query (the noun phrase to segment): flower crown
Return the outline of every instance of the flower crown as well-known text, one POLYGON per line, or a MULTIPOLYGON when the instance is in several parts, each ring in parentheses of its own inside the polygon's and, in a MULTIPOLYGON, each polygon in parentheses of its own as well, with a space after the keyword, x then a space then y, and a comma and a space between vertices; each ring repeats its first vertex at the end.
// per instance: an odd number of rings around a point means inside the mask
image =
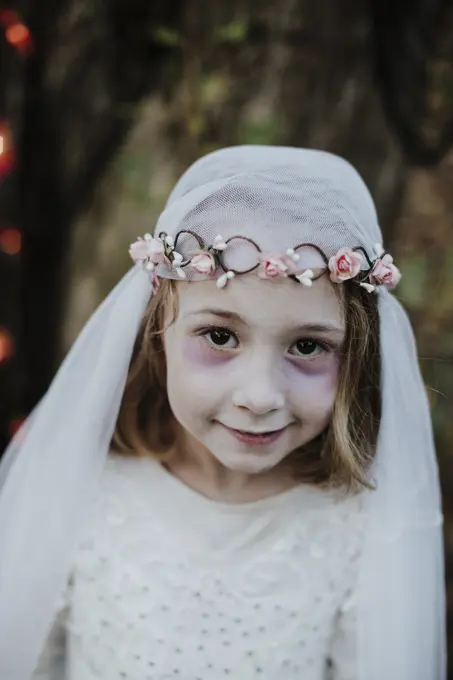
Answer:
POLYGON ((273 280, 290 277, 308 287, 328 271, 332 282, 339 284, 351 279, 370 293, 377 291, 377 286, 384 286, 389 289, 395 288, 401 278, 401 273, 393 263, 393 258, 378 243, 374 248, 375 258, 371 260, 363 247, 350 248, 345 246, 328 259, 321 249, 312 244, 302 244, 287 250, 284 254, 278 253, 262 252, 256 243, 245 237, 233 237, 225 241, 221 235, 216 236, 212 245, 206 246, 198 235, 188 230, 181 230, 175 239, 163 232, 157 237, 147 234, 130 245, 129 254, 134 262, 144 267, 152 275, 153 293, 159 288, 159 277, 155 269, 163 265, 182 279, 187 279, 185 268, 189 266, 196 274, 212 277, 222 271, 216 282, 217 287, 223 289, 236 274, 244 274, 256 270, 259 278, 273 280), (258 253, 258 263, 244 271, 237 271, 224 266, 223 253, 233 242, 238 240, 253 245, 258 253), (310 248, 316 250, 323 260, 325 265, 316 276, 311 268, 301 269, 298 265, 300 257, 297 251, 303 248, 310 248), (177 250, 178 239, 184 234, 193 237, 200 247, 192 252, 186 260, 177 250))

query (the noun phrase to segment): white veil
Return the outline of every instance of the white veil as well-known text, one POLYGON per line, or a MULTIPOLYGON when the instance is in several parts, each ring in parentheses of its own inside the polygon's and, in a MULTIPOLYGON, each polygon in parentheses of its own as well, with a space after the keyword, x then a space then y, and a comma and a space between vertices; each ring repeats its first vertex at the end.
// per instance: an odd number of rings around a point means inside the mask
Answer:
MULTIPOLYGON (((65 587, 85 517, 106 459, 137 331, 152 289, 146 271, 134 266, 96 311, 72 348, 45 397, 10 446, 0 465, 0 678, 7 680, 29 680, 53 620, 56 603, 65 587)), ((428 404, 418 365, 412 330, 400 303, 383 288, 379 293, 382 366, 383 412, 373 477, 378 491, 365 493, 368 521, 360 572, 357 680, 446 680, 445 608, 441 500, 428 404)), ((361 246, 370 254, 381 237, 373 202, 361 178, 348 163, 328 153, 289 148, 252 146, 223 149, 198 160, 179 180, 154 230, 174 236, 182 229, 189 230, 211 244, 218 233, 225 237, 244 236, 253 240, 262 250, 283 252, 305 242, 317 245, 329 257, 340 248, 361 246)), ((232 248, 232 257, 249 259, 250 251, 232 248)), ((307 267, 317 252, 306 248, 307 267)), ((179 246, 193 248, 190 235, 179 246)), ((159 273, 176 278, 176 272, 159 273)))

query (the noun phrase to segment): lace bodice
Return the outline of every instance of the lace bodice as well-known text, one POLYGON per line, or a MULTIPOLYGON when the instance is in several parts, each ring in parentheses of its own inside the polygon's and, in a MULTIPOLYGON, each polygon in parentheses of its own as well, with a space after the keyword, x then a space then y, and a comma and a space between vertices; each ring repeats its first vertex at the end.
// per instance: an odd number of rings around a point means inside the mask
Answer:
POLYGON ((90 526, 81 543, 74 566, 64 622, 62 613, 42 658, 37 678, 61 679, 64 667, 66 680, 199 680, 224 678, 270 680, 358 680, 354 672, 354 592, 361 537, 360 498, 342 498, 304 485, 263 501, 237 505, 222 504, 208 500, 179 482, 154 461, 111 456, 105 469, 90 526), (65 625, 66 652, 63 658, 56 640, 65 625))

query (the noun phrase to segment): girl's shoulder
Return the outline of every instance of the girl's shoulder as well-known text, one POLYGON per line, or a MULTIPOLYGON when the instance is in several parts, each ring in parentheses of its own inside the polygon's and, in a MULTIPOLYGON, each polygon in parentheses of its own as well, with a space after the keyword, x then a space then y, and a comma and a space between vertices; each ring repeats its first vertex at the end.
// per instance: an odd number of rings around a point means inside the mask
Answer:
POLYGON ((135 513, 140 505, 150 500, 153 495, 153 487, 159 484, 158 462, 149 458, 122 455, 114 452, 109 452, 100 481, 96 502, 96 507, 105 511, 108 506, 116 505, 123 508, 124 512, 135 513))
POLYGON ((154 480, 153 472, 156 466, 153 461, 147 461, 140 457, 124 456, 109 452, 106 462, 102 471, 88 510, 81 533, 81 545, 90 544, 98 537, 119 529, 127 523, 132 518, 148 514, 153 504, 153 488, 158 484, 158 480, 154 480))
POLYGON ((127 485, 127 486, 140 484, 140 480, 143 480, 144 473, 147 477, 148 484, 150 472, 158 465, 157 461, 151 458, 145 458, 140 456, 126 455, 121 454, 111 450, 108 455, 101 479, 101 483, 102 487, 112 486, 115 487, 127 485))
POLYGON ((124 456, 110 451, 108 456, 87 516, 87 520, 81 532, 78 555, 78 561, 93 552, 95 545, 98 552, 119 540, 124 535, 128 534, 136 520, 151 515, 154 508, 153 497, 153 489, 158 484, 158 480, 154 479, 155 463, 139 457, 124 456))
POLYGON ((354 560, 361 553, 364 536, 366 515, 365 513, 364 493, 347 493, 337 490, 321 491, 324 495, 324 500, 321 512, 312 512, 309 530, 312 536, 316 536, 315 543, 321 547, 321 551, 327 551, 331 556, 342 555, 354 560))

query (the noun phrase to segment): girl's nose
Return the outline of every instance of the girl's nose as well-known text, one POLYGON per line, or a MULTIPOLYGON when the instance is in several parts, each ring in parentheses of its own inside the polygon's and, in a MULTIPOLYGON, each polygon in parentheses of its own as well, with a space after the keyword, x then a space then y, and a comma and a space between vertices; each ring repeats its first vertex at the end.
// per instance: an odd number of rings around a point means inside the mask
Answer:
POLYGON ((264 415, 272 411, 279 410, 283 408, 285 404, 285 400, 277 371, 275 366, 275 362, 251 359, 244 368, 238 375, 238 382, 237 387, 234 391, 232 397, 233 405, 239 408, 245 408, 257 415, 264 415))

